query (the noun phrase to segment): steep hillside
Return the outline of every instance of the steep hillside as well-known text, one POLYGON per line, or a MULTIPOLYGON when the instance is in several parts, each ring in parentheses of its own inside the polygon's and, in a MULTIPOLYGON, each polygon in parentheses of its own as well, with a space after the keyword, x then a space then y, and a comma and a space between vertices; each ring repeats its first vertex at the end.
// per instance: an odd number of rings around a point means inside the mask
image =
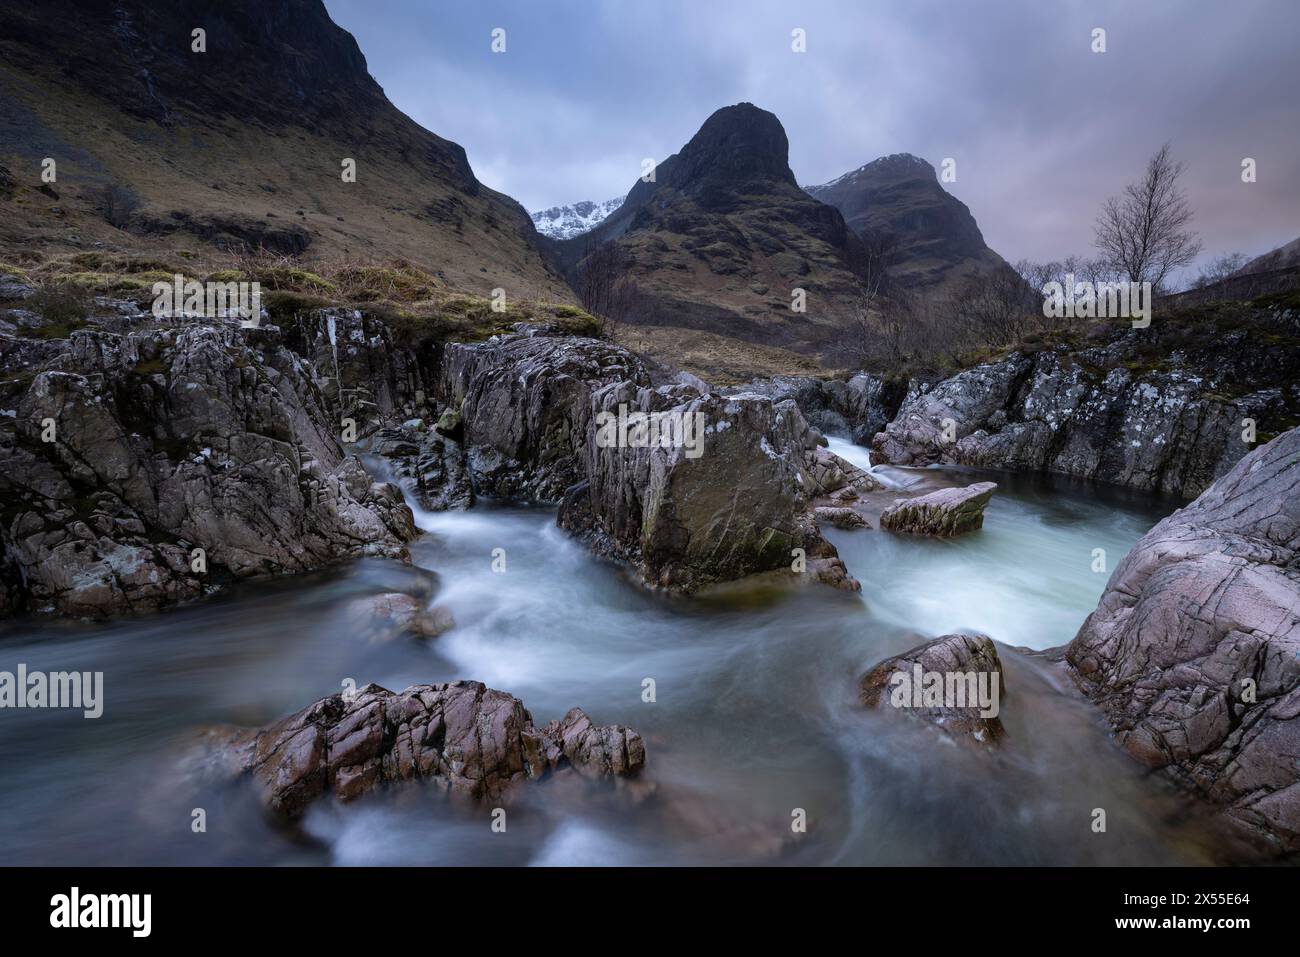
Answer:
POLYGON ((590 233, 557 244, 567 268, 580 273, 583 259, 602 243, 614 242, 624 260, 620 265, 635 285, 634 296, 621 318, 638 325, 685 327, 815 355, 841 334, 856 301, 861 247, 838 211, 811 198, 799 188, 788 164, 788 140, 777 117, 746 102, 715 111, 680 152, 657 164, 654 181, 637 180, 620 208, 590 233), (806 290, 806 312, 790 309, 795 288, 806 290))
POLYGON ((891 237, 893 244, 890 275, 904 285, 919 288, 953 283, 1007 264, 987 246, 975 220, 966 206, 942 187, 931 164, 906 152, 883 157, 823 185, 806 187, 811 196, 840 210, 851 229, 861 238, 891 237))
POLYGON ((0 191, 0 256, 22 250, 65 251, 102 244, 111 249, 152 253, 260 246, 312 260, 410 258, 428 266, 452 287, 481 293, 499 285, 515 296, 573 297, 556 272, 546 265, 530 217, 516 202, 479 184, 461 147, 421 128, 389 103, 352 37, 332 22, 320 0, 178 0, 165 4, 120 0, 110 5, 89 0, 0 0, 0 160, 14 182, 0 191), (41 190, 41 163, 47 157, 57 161, 57 181, 41 190), (206 53, 192 50, 194 29, 206 30, 206 53), (343 182, 343 160, 356 160, 356 182, 343 182))

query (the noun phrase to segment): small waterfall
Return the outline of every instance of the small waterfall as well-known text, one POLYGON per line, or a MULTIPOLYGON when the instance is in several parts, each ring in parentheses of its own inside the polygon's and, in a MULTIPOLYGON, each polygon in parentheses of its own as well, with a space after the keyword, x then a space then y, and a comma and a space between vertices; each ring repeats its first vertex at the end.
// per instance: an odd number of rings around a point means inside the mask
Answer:
POLYGON ((344 407, 343 394, 343 388, 338 356, 337 340, 336 317, 332 314, 327 316, 327 332, 331 347, 336 379, 338 386, 339 408, 341 413, 344 407))

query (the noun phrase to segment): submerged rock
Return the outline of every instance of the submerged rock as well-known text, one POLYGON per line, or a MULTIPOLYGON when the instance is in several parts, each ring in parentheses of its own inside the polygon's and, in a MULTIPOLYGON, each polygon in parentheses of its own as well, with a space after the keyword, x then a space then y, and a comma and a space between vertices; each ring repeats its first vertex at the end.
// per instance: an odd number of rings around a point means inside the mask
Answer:
POLYGON ((383 640, 402 634, 420 638, 435 638, 455 627, 455 622, 450 610, 443 606, 426 607, 425 602, 414 596, 399 591, 360 598, 350 603, 345 612, 348 626, 356 634, 375 640, 383 640))
POLYGON ((942 489, 912 499, 898 500, 881 514, 880 521, 881 528, 904 533, 949 537, 982 528, 985 508, 997 487, 996 483, 982 482, 963 488, 942 489))
POLYGON ((1300 430, 1291 430, 1247 456, 1194 502, 1160 522, 1135 545, 1114 572, 1096 609, 1067 648, 1066 658, 1081 689, 1103 709, 1121 746, 1137 759, 1225 807, 1228 816, 1281 850, 1300 851, 1300 430))
POLYGON ((445 684, 415 685, 397 694, 370 683, 350 698, 337 693, 261 730, 214 730, 206 742, 216 766, 227 774, 254 779, 267 808, 286 818, 295 819, 316 799, 330 792, 345 802, 392 783, 421 780, 451 794, 473 800, 497 800, 523 781, 568 768, 592 779, 630 777, 644 766, 646 754, 640 734, 622 726, 595 726, 579 708, 539 729, 518 698, 469 680, 445 684))
POLYGON ((904 713, 934 725, 953 739, 989 746, 996 744, 1006 733, 999 716, 1001 699, 1005 692, 1001 664, 994 642, 986 636, 955 634, 935 639, 876 665, 860 680, 860 701, 866 707, 880 711, 904 713))

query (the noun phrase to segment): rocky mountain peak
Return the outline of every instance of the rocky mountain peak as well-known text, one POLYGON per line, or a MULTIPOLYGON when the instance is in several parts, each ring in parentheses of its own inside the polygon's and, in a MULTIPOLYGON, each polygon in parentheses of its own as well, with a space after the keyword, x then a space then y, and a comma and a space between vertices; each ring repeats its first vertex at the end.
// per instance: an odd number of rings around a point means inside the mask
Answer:
POLYGON ((762 179, 780 180, 795 186, 795 178, 788 165, 788 138, 777 116, 748 102, 719 109, 709 117, 678 155, 674 173, 675 184, 681 188, 695 181, 744 183, 762 179))

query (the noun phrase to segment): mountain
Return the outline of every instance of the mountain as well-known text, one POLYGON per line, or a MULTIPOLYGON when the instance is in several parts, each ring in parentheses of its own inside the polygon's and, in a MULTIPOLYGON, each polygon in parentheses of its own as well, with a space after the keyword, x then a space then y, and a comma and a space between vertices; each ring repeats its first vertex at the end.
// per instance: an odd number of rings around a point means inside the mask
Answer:
POLYGON ((536 294, 572 301, 572 293, 548 262, 530 217, 518 203, 478 182, 462 147, 424 129, 396 109, 372 77, 353 37, 332 22, 321 0, 116 0, 112 4, 92 0, 0 0, 0 164, 8 168, 18 188, 0 197, 0 253, 20 248, 62 251, 95 245, 144 252, 259 246, 315 260, 417 258, 453 287, 481 293, 499 285, 514 295, 536 294), (57 181, 39 193, 41 162, 46 156, 57 161, 57 181), (342 181, 344 159, 356 160, 356 182, 342 181), (192 30, 205 30, 206 52, 194 52, 192 30))
POLYGON ((778 117, 747 102, 717 110, 681 150, 656 165, 653 182, 638 178, 620 208, 589 233, 555 244, 572 278, 591 268, 593 248, 609 243, 617 253, 620 271, 631 280, 631 295, 619 319, 647 329, 682 327, 814 355, 842 333, 857 299, 861 245, 836 209, 819 202, 800 189, 788 164, 788 140, 778 117), (806 312, 795 312, 791 308, 795 289, 805 290, 806 312))
POLYGON ((619 208, 623 202, 623 196, 599 202, 583 201, 571 205, 559 206, 532 213, 531 218, 539 233, 556 240, 568 239, 587 233, 619 208))
POLYGON ((1007 266, 1000 256, 987 247, 977 224, 966 205, 942 188, 933 165, 906 152, 882 157, 823 185, 805 187, 811 196, 838 209, 854 232, 864 239, 887 236, 893 241, 891 277, 909 288, 946 285, 989 270, 1007 266))
POLYGON ((1300 266, 1300 237, 1279 247, 1248 262, 1231 275, 1236 276, 1244 276, 1270 272, 1275 270, 1288 269, 1300 266))

